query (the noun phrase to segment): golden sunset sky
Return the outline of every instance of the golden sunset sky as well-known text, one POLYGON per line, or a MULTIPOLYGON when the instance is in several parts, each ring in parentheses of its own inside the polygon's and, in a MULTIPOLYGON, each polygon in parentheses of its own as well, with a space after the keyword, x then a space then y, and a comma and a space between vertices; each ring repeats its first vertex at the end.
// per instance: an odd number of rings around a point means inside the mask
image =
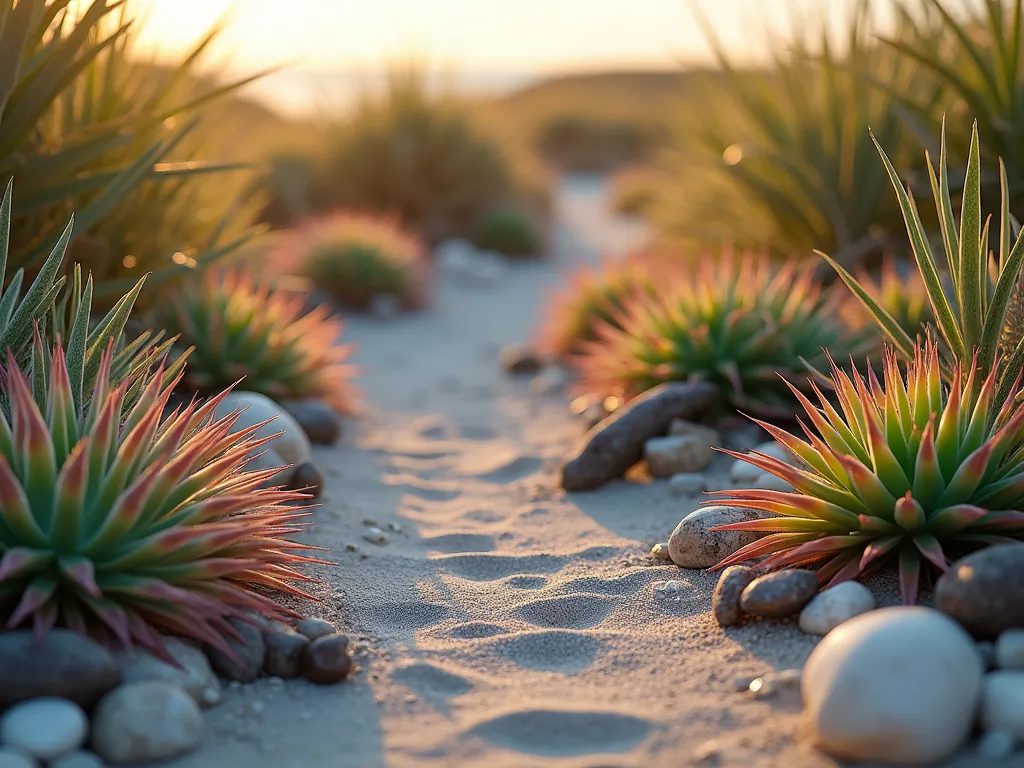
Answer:
MULTIPOLYGON (((246 68, 289 59, 310 67, 365 67, 379 64, 383 59, 413 55, 441 64, 466 69, 541 71, 611 67, 667 67, 683 61, 707 61, 709 51, 686 0, 134 0, 148 15, 144 36, 147 46, 170 54, 183 48, 222 16, 231 22, 224 39, 224 50, 235 64, 246 68)), ((838 13, 846 0, 696 0, 736 57, 756 58, 765 51, 759 31, 767 25, 784 27, 792 8, 838 13)))

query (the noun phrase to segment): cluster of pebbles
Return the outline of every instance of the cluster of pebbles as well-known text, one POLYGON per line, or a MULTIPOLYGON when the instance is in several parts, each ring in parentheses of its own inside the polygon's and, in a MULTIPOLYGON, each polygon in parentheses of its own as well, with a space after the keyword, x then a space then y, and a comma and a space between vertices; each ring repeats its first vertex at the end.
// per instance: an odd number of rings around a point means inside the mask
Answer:
POLYGON ((275 680, 302 677, 316 684, 332 684, 344 680, 354 668, 348 638, 326 621, 309 617, 294 626, 254 619, 250 622, 231 620, 244 642, 228 640, 233 653, 198 646, 174 637, 165 638, 165 649, 174 664, 139 649, 112 652, 85 637, 66 630, 52 630, 39 642, 29 630, 0 633, 0 768, 99 768, 105 765, 133 765, 171 758, 196 748, 204 737, 203 709, 217 707, 222 701, 222 679, 234 686, 252 682, 263 675, 275 680))

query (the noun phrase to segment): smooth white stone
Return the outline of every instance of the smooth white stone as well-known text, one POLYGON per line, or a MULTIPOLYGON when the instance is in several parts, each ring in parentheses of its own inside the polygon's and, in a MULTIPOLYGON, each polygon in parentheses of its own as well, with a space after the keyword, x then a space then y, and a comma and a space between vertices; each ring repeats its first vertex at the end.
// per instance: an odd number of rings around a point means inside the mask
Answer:
POLYGON ((1024 740, 1024 671, 1014 670, 1000 670, 989 673, 984 680, 980 721, 986 731, 1000 730, 1010 732, 1017 740, 1024 740))
POLYGON ((955 621, 935 610, 922 607, 890 607, 856 616, 829 633, 813 651, 804 668, 802 693, 815 741, 828 754, 849 760, 904 764, 930 763, 951 755, 969 738, 982 685, 982 664, 971 637, 955 621))
POLYGON ((175 667, 142 650, 137 650, 120 653, 124 682, 140 682, 158 680, 176 685, 184 689, 200 706, 207 707, 219 703, 221 696, 221 688, 219 679, 210 666, 207 656, 203 651, 176 638, 170 637, 165 639, 165 648, 171 657, 175 659, 180 668, 175 667))
POLYGON ((1010 629, 1003 632, 999 637, 995 645, 995 654, 996 666, 1002 669, 1024 669, 1024 629, 1010 629))
POLYGON ((153 681, 122 685, 102 699, 93 716, 92 747, 105 761, 116 764, 129 764, 168 759, 194 749, 203 739, 203 719, 198 705, 183 689, 165 682, 153 681))
POLYGON ((856 616, 872 610, 876 607, 876 601, 870 590, 861 583, 854 581, 847 581, 825 590, 816 595, 801 612, 799 618, 799 627, 806 633, 818 635, 826 635, 840 625, 856 616))
POLYGON ((88 732, 88 720, 83 710, 75 703, 60 698, 44 697, 25 701, 15 705, 5 712, 0 720, 0 741, 6 746, 15 748, 41 760, 51 760, 76 749, 85 742, 88 732))

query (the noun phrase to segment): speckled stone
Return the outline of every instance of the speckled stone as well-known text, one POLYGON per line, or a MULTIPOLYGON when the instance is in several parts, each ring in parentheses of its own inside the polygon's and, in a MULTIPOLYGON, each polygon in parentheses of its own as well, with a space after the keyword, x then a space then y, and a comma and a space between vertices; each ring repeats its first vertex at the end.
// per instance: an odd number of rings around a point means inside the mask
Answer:
POLYGON ((716 531, 711 529, 717 526, 762 518, 759 511, 725 506, 712 506, 699 509, 686 516, 676 527, 669 539, 669 550, 672 561, 678 566, 691 569, 712 567, 744 546, 757 540, 763 534, 746 531, 716 531))
POLYGON ((745 566, 735 565, 724 570, 714 591, 712 603, 713 613, 720 626, 725 627, 733 626, 741 622, 743 614, 740 605, 741 594, 755 577, 753 569, 745 566))
POLYGON ((782 619, 799 612, 817 594, 818 584, 816 574, 810 571, 798 569, 791 569, 768 574, 755 579, 744 589, 739 603, 744 612, 765 618, 782 619))

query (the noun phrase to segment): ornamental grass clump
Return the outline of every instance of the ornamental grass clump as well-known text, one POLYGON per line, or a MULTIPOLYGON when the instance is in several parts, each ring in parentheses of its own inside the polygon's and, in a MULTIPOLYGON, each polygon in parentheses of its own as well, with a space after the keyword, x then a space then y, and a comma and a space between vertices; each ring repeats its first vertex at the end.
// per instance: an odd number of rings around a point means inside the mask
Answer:
POLYGON ((729 454, 791 483, 793 492, 751 489, 716 492, 729 498, 729 505, 767 512, 767 518, 722 526, 719 530, 742 530, 768 534, 720 562, 718 568, 762 557, 757 567, 763 571, 787 567, 816 567, 820 583, 830 586, 893 562, 898 563, 902 601, 912 605, 926 570, 946 571, 955 556, 978 547, 1024 539, 1024 407, 1015 401, 1020 389, 1019 377, 1001 402, 997 397, 998 381, 995 368, 983 375, 977 361, 954 364, 949 385, 943 383, 937 346, 928 341, 916 344, 904 376, 891 349, 886 355, 881 383, 868 366, 866 381, 855 367, 849 375, 832 363, 831 375, 839 408, 814 384, 818 405, 793 388, 811 424, 801 423, 807 439, 801 439, 772 424, 757 421, 803 463, 797 466, 757 452, 729 454))
POLYGON ((371 307, 376 296, 391 296, 405 309, 421 308, 428 302, 430 288, 431 268, 422 242, 386 219, 362 214, 340 212, 312 222, 299 231, 286 257, 292 266, 347 309, 364 310, 371 307))
POLYGON ((171 391, 181 374, 166 383, 160 364, 116 385, 111 381, 112 349, 103 352, 90 403, 81 415, 76 411, 65 351, 58 342, 47 354, 37 333, 34 356, 47 358, 50 374, 46 391, 36 393, 9 350, 0 369, 0 381, 10 398, 12 415, 0 415, 0 618, 9 629, 29 624, 40 636, 56 625, 123 646, 137 644, 161 654, 161 631, 182 636, 231 652, 226 639, 235 635, 227 620, 250 611, 279 616, 291 615, 266 594, 270 590, 306 597, 293 583, 310 580, 294 568, 301 562, 318 562, 297 552, 314 548, 292 542, 286 537, 303 529, 307 509, 289 504, 308 498, 302 493, 259 489, 277 470, 246 471, 250 454, 268 440, 251 438, 261 424, 231 433, 239 412, 215 420, 214 410, 226 392, 201 404, 195 401, 163 417, 171 391), (123 410, 128 391, 141 382, 142 390, 133 408, 123 410))
POLYGON ((855 341, 839 318, 839 295, 815 281, 809 266, 790 262, 776 269, 767 257, 748 252, 737 256, 727 249, 716 258, 706 257, 689 269, 660 274, 656 295, 630 297, 621 311, 613 313, 613 323, 598 324, 595 342, 587 343, 576 364, 581 373, 581 389, 588 394, 632 397, 666 381, 709 381, 717 387, 722 405, 783 417, 791 416, 796 405, 785 382, 801 383, 806 380, 807 367, 826 364, 825 349, 851 351, 855 341))
POLYGON ((192 346, 184 384, 202 394, 212 394, 232 385, 244 377, 244 388, 276 399, 319 399, 341 413, 353 413, 357 406, 357 397, 352 381, 357 369, 345 363, 353 348, 338 343, 344 325, 324 304, 306 313, 306 295, 273 289, 267 282, 258 282, 241 272, 222 272, 210 271, 199 283, 182 286, 172 298, 165 322, 179 334, 180 343, 192 346))

